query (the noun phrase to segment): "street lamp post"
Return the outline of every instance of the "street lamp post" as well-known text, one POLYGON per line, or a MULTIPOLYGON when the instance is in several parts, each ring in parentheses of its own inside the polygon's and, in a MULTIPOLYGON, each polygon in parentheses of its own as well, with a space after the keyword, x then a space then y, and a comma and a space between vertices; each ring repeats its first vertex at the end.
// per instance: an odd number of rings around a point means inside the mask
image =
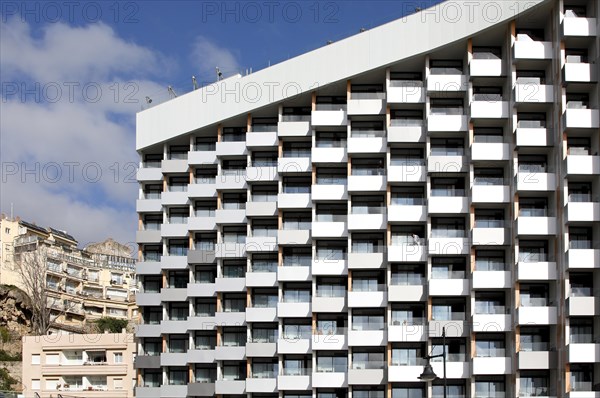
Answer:
POLYGON ((445 334, 445 326, 442 329, 442 348, 443 346, 442 354, 436 355, 428 355, 424 357, 427 361, 422 374, 418 378, 426 382, 430 382, 434 381, 437 377, 431 366, 430 361, 433 358, 437 358, 442 357, 443 361, 443 397, 447 398, 447 391, 446 368, 446 357, 445 334))

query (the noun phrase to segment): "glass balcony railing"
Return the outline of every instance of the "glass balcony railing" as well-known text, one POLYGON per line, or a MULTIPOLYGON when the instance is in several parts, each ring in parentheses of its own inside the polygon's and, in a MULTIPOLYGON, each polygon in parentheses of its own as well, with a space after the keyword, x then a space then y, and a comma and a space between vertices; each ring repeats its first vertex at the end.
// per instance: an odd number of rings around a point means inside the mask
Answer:
POLYGON ((297 122, 310 121, 311 119, 311 115, 300 115, 288 114, 286 115, 282 115, 281 120, 283 122, 297 122))
POLYGON ((422 119, 396 118, 398 119, 391 119, 389 124, 393 127, 420 127, 424 126, 424 120, 422 119))
POLYGON ((345 297, 346 295, 346 288, 343 286, 339 286, 325 285, 323 286, 317 286, 316 295, 316 297, 345 297))
POLYGON ((351 368, 357 370, 378 369, 385 369, 386 365, 385 362, 381 361, 353 361, 351 368))

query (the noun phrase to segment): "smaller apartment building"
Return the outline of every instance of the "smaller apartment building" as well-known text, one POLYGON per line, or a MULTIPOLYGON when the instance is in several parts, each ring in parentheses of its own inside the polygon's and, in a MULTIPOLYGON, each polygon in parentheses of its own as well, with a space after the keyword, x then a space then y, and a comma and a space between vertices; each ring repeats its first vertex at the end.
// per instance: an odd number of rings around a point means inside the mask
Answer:
POLYGON ((133 398, 133 387, 135 383, 135 374, 133 366, 135 347, 133 334, 126 333, 110 334, 70 334, 60 333, 46 336, 23 336, 23 369, 22 382, 25 396, 32 396, 36 393, 42 398, 57 397, 59 393, 63 396, 76 396, 80 398, 133 398))

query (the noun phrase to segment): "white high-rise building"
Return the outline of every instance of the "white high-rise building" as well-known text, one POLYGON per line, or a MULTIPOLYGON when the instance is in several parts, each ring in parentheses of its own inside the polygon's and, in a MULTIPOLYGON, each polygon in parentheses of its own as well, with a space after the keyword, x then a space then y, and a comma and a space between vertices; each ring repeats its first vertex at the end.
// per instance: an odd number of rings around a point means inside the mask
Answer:
POLYGON ((139 154, 139 277, 144 290, 136 298, 144 319, 138 330, 138 398, 160 397, 409 398, 443 397, 443 358, 430 359, 437 381, 420 381, 428 356, 441 354, 445 329, 447 397, 600 397, 600 191, 599 92, 600 58, 598 0, 449 1, 253 73, 233 76, 140 112, 137 119, 137 147, 139 154))

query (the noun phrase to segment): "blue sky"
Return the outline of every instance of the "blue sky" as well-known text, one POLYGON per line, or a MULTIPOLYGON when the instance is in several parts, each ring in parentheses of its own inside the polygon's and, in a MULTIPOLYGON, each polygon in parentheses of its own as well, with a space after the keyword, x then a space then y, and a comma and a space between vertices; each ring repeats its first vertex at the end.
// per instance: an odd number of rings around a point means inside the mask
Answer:
MULTIPOLYGON (((2 99, 0 105, 0 154, 2 165, 1 212, 9 215, 12 202, 15 215, 39 224, 66 230, 79 239, 81 246, 110 236, 134 247, 136 222, 135 205, 138 189, 133 176, 138 159, 135 150, 135 115, 147 95, 157 102, 169 98, 166 88, 169 84, 180 94, 192 89, 191 76, 195 75, 199 82, 215 81, 215 65, 227 76, 251 68, 255 71, 319 47, 358 33, 361 28, 371 28, 439 2, 439 0, 353 1, 102 1, 2 2, 0 26, 0 78, 2 85, 2 99)), ((415 40, 408 37, 396 40, 415 40)))

